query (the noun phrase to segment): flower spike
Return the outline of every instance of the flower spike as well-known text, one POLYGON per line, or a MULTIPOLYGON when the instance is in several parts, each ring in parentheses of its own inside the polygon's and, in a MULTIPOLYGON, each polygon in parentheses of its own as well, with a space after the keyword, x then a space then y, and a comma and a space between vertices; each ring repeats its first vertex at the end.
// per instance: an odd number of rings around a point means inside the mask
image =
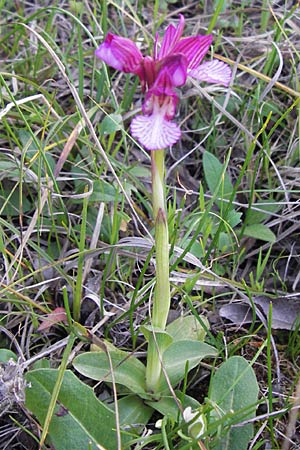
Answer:
POLYGON ((179 127, 170 120, 174 119, 178 96, 174 89, 185 84, 188 76, 209 83, 216 83, 228 86, 231 79, 231 70, 227 64, 217 60, 202 62, 207 53, 212 42, 212 35, 200 35, 183 38, 184 17, 180 14, 177 28, 172 24, 167 27, 159 47, 159 38, 157 33, 155 39, 153 56, 144 57, 134 42, 127 38, 120 37, 108 32, 104 41, 95 52, 96 56, 115 69, 128 73, 136 74, 140 79, 142 90, 145 94, 145 100, 142 108, 143 114, 134 118, 131 125, 132 135, 149 150, 154 150, 172 145, 180 139, 181 133, 179 127))

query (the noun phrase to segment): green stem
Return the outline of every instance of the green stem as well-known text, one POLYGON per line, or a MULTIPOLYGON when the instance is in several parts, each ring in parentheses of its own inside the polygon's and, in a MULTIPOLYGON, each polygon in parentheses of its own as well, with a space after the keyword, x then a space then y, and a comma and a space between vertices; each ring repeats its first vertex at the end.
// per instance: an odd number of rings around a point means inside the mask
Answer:
POLYGON ((156 222, 157 215, 160 208, 165 210, 166 204, 165 198, 164 175, 165 170, 164 165, 164 150, 157 150, 151 152, 151 159, 152 181, 152 194, 153 210, 153 214, 154 222, 156 222))
POLYGON ((153 211, 155 226, 156 271, 156 283, 154 293, 152 317, 152 325, 161 330, 165 329, 170 306, 170 294, 169 271, 169 241, 167 215, 166 208, 165 189, 164 174, 165 170, 164 163, 164 150, 151 151, 152 173, 152 187, 153 211))
POLYGON ((168 228, 167 219, 165 211, 159 208, 155 224, 155 235, 156 257, 156 283, 153 298, 152 323, 153 327, 158 328, 161 330, 165 330, 165 329, 170 307, 170 294, 169 271, 169 251, 168 228))
MULTIPOLYGON (((152 323, 153 331, 164 331, 166 326, 167 319, 170 307, 170 293, 169 270, 169 243, 168 228, 166 206, 164 178, 164 150, 151 151, 152 173, 152 185, 153 211, 155 226, 156 271, 156 282, 153 296, 152 323)), ((148 346, 147 366, 146 375, 146 382, 148 390, 152 392, 156 392, 161 373, 161 365, 158 352, 156 339, 153 337, 149 339, 148 346)))

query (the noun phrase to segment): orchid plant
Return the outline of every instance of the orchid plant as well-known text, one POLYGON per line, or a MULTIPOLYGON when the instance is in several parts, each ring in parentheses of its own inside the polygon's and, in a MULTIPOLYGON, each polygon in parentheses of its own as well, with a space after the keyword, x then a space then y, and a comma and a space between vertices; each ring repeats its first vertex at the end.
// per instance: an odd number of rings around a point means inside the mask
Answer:
MULTIPOLYGON (((217 83, 227 87, 230 83, 232 75, 229 65, 217 60, 203 61, 212 43, 213 35, 200 35, 183 37, 184 17, 180 15, 177 27, 171 24, 167 28, 161 40, 156 33, 153 54, 144 56, 136 44, 130 39, 108 33, 104 41, 95 52, 96 56, 113 69, 139 76, 143 96, 142 113, 135 116, 131 121, 130 133, 141 145, 151 152, 153 217, 155 226, 156 277, 150 321, 151 325, 140 327, 148 343, 146 368, 140 360, 129 353, 123 352, 107 343, 104 353, 95 356, 95 351, 77 356, 72 363, 78 372, 96 380, 104 380, 125 386, 132 393, 137 396, 133 399, 130 393, 130 409, 134 405, 136 414, 135 423, 147 423, 154 409, 175 421, 180 409, 182 420, 182 429, 178 429, 178 435, 190 441, 192 445, 207 433, 207 410, 195 400, 182 393, 178 397, 174 390, 180 381, 184 379, 189 371, 198 365, 202 358, 217 355, 217 349, 203 342, 209 324, 205 316, 198 320, 193 316, 180 317, 167 326, 167 322, 170 306, 169 254, 168 226, 164 174, 164 150, 175 144, 181 137, 181 131, 178 125, 173 121, 179 100, 178 88, 184 85, 190 77, 200 82, 217 83)), ((238 358, 218 371, 231 381, 236 379, 238 396, 245 383, 256 387, 255 377, 251 367, 242 359, 238 358)), ((227 402, 229 389, 220 393, 219 384, 212 383, 213 402, 217 402, 221 395, 219 406, 220 410, 229 411, 232 405, 232 398, 227 402)), ((243 417, 253 417, 256 391, 254 388, 252 397, 243 403, 245 396, 240 398, 243 408, 243 417)), ((212 414, 210 421, 216 422, 217 417, 212 414)), ((119 408, 123 408, 126 402, 119 403, 119 408)), ((240 441, 240 449, 246 448, 240 441)), ((163 426, 163 420, 159 426, 163 426)))
MULTIPOLYGON (((152 319, 153 331, 164 331, 166 325, 170 304, 168 229, 164 188, 164 149, 174 144, 180 139, 181 131, 178 125, 172 121, 176 112, 176 108, 179 98, 176 88, 184 85, 189 77, 202 81, 221 84, 228 86, 231 79, 231 71, 228 65, 218 60, 202 62, 208 51, 213 39, 212 35, 200 35, 188 37, 182 37, 184 26, 184 17, 180 14, 178 27, 169 24, 160 44, 158 33, 155 38, 153 56, 143 56, 136 44, 129 39, 109 33, 103 42, 95 52, 96 56, 113 68, 128 73, 133 73, 139 77, 145 97, 142 109, 143 114, 135 116, 131 123, 130 129, 132 136, 136 138, 142 146, 151 151, 152 179, 153 211, 155 227, 156 259, 156 283, 153 302, 152 319)), ((146 382, 149 391, 156 392, 161 373, 157 344, 149 335, 148 360, 146 382)))

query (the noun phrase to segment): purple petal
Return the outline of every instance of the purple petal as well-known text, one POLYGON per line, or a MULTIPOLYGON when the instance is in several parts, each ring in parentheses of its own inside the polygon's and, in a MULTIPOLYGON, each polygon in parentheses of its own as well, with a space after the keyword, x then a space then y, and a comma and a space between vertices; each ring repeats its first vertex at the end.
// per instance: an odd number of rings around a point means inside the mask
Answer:
POLYGON ((184 19, 183 15, 180 15, 180 20, 177 28, 173 25, 172 24, 168 26, 164 35, 162 41, 161 47, 158 55, 158 59, 161 59, 171 53, 174 46, 180 39, 182 35, 184 27, 184 19))
POLYGON ((138 73, 139 76, 141 80, 142 84, 143 91, 145 90, 146 86, 146 84, 148 88, 152 86, 155 80, 156 74, 156 69, 155 62, 152 57, 148 56, 147 56, 145 57, 144 57, 141 65, 140 66, 140 73, 138 73))
POLYGON ((151 114, 153 115, 145 116, 141 115, 137 116, 132 120, 130 129, 132 136, 136 138, 147 150, 154 150, 163 149, 176 143, 181 138, 181 131, 177 124, 169 121, 159 114, 151 114))
POLYGON ((153 85, 148 91, 146 95, 145 101, 143 105, 143 113, 147 115, 152 115, 153 112, 158 115, 160 115, 166 119, 169 120, 173 118, 175 114, 176 110, 176 106, 178 101, 178 94, 174 91, 171 77, 167 68, 162 68, 158 75, 158 76, 153 85))
POLYGON ((188 75, 200 81, 204 81, 210 83, 214 83, 221 84, 227 87, 231 80, 232 73, 230 67, 225 63, 221 61, 217 60, 212 60, 202 64, 197 68, 189 71, 188 75))
POLYGON ((158 54, 158 59, 162 59, 164 57, 169 53, 171 48, 172 48, 173 38, 175 36, 176 32, 176 27, 172 24, 168 26, 164 35, 163 38, 160 50, 158 54))
POLYGON ((187 76, 187 72, 188 64, 187 60, 185 56, 181 54, 173 54, 164 58, 159 66, 159 71, 167 70, 169 75, 172 86, 181 86, 185 84, 187 76))
POLYGON ((199 35, 195 37, 189 37, 181 39, 173 48, 172 53, 181 53, 187 58, 189 70, 198 67, 204 57, 207 53, 212 42, 212 35, 203 36, 199 35))
POLYGON ((95 52, 95 55, 102 60, 107 64, 115 69, 128 73, 138 73, 139 71, 140 64, 143 59, 143 57, 141 53, 134 42, 127 38, 125 38, 109 33, 108 33, 104 41, 98 48, 95 52))
POLYGON ((153 94, 158 96, 162 95, 167 96, 173 96, 173 95, 177 97, 177 95, 174 90, 174 86, 172 76, 172 72, 170 73, 167 67, 163 67, 158 73, 158 74, 151 88, 149 89, 147 94, 153 94))

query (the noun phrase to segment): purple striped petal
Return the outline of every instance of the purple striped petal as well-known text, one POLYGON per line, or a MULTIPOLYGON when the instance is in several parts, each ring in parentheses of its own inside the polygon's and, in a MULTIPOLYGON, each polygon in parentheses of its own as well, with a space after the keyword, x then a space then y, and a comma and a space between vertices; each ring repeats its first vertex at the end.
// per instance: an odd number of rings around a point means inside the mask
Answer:
POLYGON ((132 120, 130 128, 132 136, 138 140, 142 146, 149 150, 154 150, 163 149, 173 145, 180 139, 181 135, 180 129, 176 123, 169 121, 159 114, 153 114, 148 116, 138 115, 132 120))
POLYGON ((214 59, 216 60, 209 61, 202 64, 197 68, 189 71, 188 75, 200 81, 204 81, 210 83, 214 83, 221 84, 227 87, 231 80, 232 73, 230 67, 225 63, 221 61, 214 59))
POLYGON ((129 39, 118 36, 111 33, 108 33, 104 41, 98 48, 95 52, 95 55, 102 60, 107 64, 115 69, 128 73, 133 73, 138 74, 143 57, 140 51, 137 47, 135 43, 129 39))
POLYGON ((158 54, 158 59, 162 59, 163 58, 172 52, 173 52, 173 48, 175 44, 179 41, 182 35, 184 27, 184 19, 183 15, 178 16, 180 17, 179 23, 177 28, 173 25, 172 24, 168 26, 162 40, 161 46, 160 50, 158 54))
POLYGON ((181 39, 173 48, 172 53, 181 53, 187 58, 189 70, 198 67, 204 57, 207 53, 212 42, 212 35, 202 36, 199 35, 195 37, 189 37, 181 39))

